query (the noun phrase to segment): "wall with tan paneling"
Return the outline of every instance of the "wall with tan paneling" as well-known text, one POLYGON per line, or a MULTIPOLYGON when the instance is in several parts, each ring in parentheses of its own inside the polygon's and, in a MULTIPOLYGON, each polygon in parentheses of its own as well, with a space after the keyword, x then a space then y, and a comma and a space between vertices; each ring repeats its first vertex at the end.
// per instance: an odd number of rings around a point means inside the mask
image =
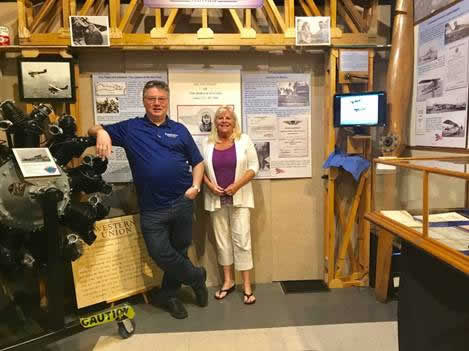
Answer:
MULTIPOLYGON (((84 132, 94 124, 91 75, 100 72, 147 72, 165 70, 169 64, 227 64, 240 65, 243 70, 259 70, 275 72, 311 72, 312 116, 311 131, 312 177, 303 179, 253 180, 256 208, 252 211, 251 218, 252 240, 254 259, 253 280, 258 283, 284 280, 323 279, 323 182, 321 178, 324 153, 323 119, 324 67, 324 54, 268 53, 218 52, 200 51, 188 52, 148 51, 121 51, 113 49, 89 49, 78 50, 74 55, 79 60, 80 76, 77 80, 80 97, 80 126, 84 132)), ((194 231, 194 243, 190 254, 196 263, 204 265, 208 271, 208 285, 218 285, 221 280, 221 272, 217 264, 214 237, 210 227, 209 216, 203 209, 203 203, 199 197, 196 204, 194 231)), ((111 216, 138 212, 133 185, 118 185, 109 201, 112 205, 111 216)), ((16 60, 10 55, 1 59, 2 75, 2 83, 0 87, 0 99, 12 98, 18 100, 16 72, 16 60)), ((89 148, 88 153, 94 152, 89 148)))

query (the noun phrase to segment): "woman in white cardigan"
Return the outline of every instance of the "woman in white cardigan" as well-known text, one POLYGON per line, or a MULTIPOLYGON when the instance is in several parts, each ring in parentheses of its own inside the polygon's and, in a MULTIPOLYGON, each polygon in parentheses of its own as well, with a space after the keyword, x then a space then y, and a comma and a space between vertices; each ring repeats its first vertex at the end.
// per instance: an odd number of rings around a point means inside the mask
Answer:
POLYGON ((203 142, 203 152, 206 172, 204 176, 205 189, 204 193, 205 209, 210 212, 218 250, 218 263, 223 266, 224 280, 222 287, 215 294, 215 299, 222 299, 235 290, 235 284, 232 266, 237 270, 242 272, 244 291, 244 304, 254 304, 256 299, 253 294, 250 279, 250 271, 253 267, 250 231, 250 208, 254 207, 253 195, 251 181, 258 171, 259 165, 256 151, 254 145, 248 135, 242 134, 237 117, 232 108, 228 106, 222 106, 216 111, 211 135, 203 142))

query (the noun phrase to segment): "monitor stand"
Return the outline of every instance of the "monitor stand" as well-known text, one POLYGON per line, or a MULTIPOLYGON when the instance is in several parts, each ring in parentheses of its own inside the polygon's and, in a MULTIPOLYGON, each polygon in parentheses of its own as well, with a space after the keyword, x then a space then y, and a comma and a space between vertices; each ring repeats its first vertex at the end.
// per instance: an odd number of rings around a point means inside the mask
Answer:
POLYGON ((368 136, 370 135, 368 127, 354 126, 352 127, 353 135, 362 136, 368 136))

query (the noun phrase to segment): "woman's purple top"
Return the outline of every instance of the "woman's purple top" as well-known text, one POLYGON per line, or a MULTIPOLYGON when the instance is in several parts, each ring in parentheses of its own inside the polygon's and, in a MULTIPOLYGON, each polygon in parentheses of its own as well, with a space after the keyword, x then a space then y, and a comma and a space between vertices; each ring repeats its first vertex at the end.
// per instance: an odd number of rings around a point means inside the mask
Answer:
MULTIPOLYGON (((225 188, 234 182, 235 178, 236 164, 236 149, 234 143, 231 147, 225 150, 220 150, 214 149, 212 160, 212 162, 217 182, 220 187, 225 188)), ((232 204, 233 202, 232 196, 225 195, 221 197, 221 205, 232 204)))

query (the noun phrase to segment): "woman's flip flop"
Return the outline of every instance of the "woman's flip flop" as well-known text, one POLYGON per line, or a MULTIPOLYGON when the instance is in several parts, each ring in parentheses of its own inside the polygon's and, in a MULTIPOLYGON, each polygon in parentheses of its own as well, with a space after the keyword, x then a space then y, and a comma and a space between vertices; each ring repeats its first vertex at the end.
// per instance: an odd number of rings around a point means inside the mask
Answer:
POLYGON ((224 299, 227 296, 235 290, 236 284, 233 285, 233 286, 228 289, 222 289, 218 290, 216 294, 215 295, 215 299, 220 300, 224 299), (226 294, 224 295, 220 297, 220 296, 223 292, 224 293, 226 294))
POLYGON ((254 299, 255 297, 252 292, 249 294, 248 294, 245 292, 244 291, 244 296, 246 299, 244 300, 244 304, 248 305, 255 304, 256 300, 257 299, 252 300, 251 302, 250 299, 253 295, 254 296, 254 299))

